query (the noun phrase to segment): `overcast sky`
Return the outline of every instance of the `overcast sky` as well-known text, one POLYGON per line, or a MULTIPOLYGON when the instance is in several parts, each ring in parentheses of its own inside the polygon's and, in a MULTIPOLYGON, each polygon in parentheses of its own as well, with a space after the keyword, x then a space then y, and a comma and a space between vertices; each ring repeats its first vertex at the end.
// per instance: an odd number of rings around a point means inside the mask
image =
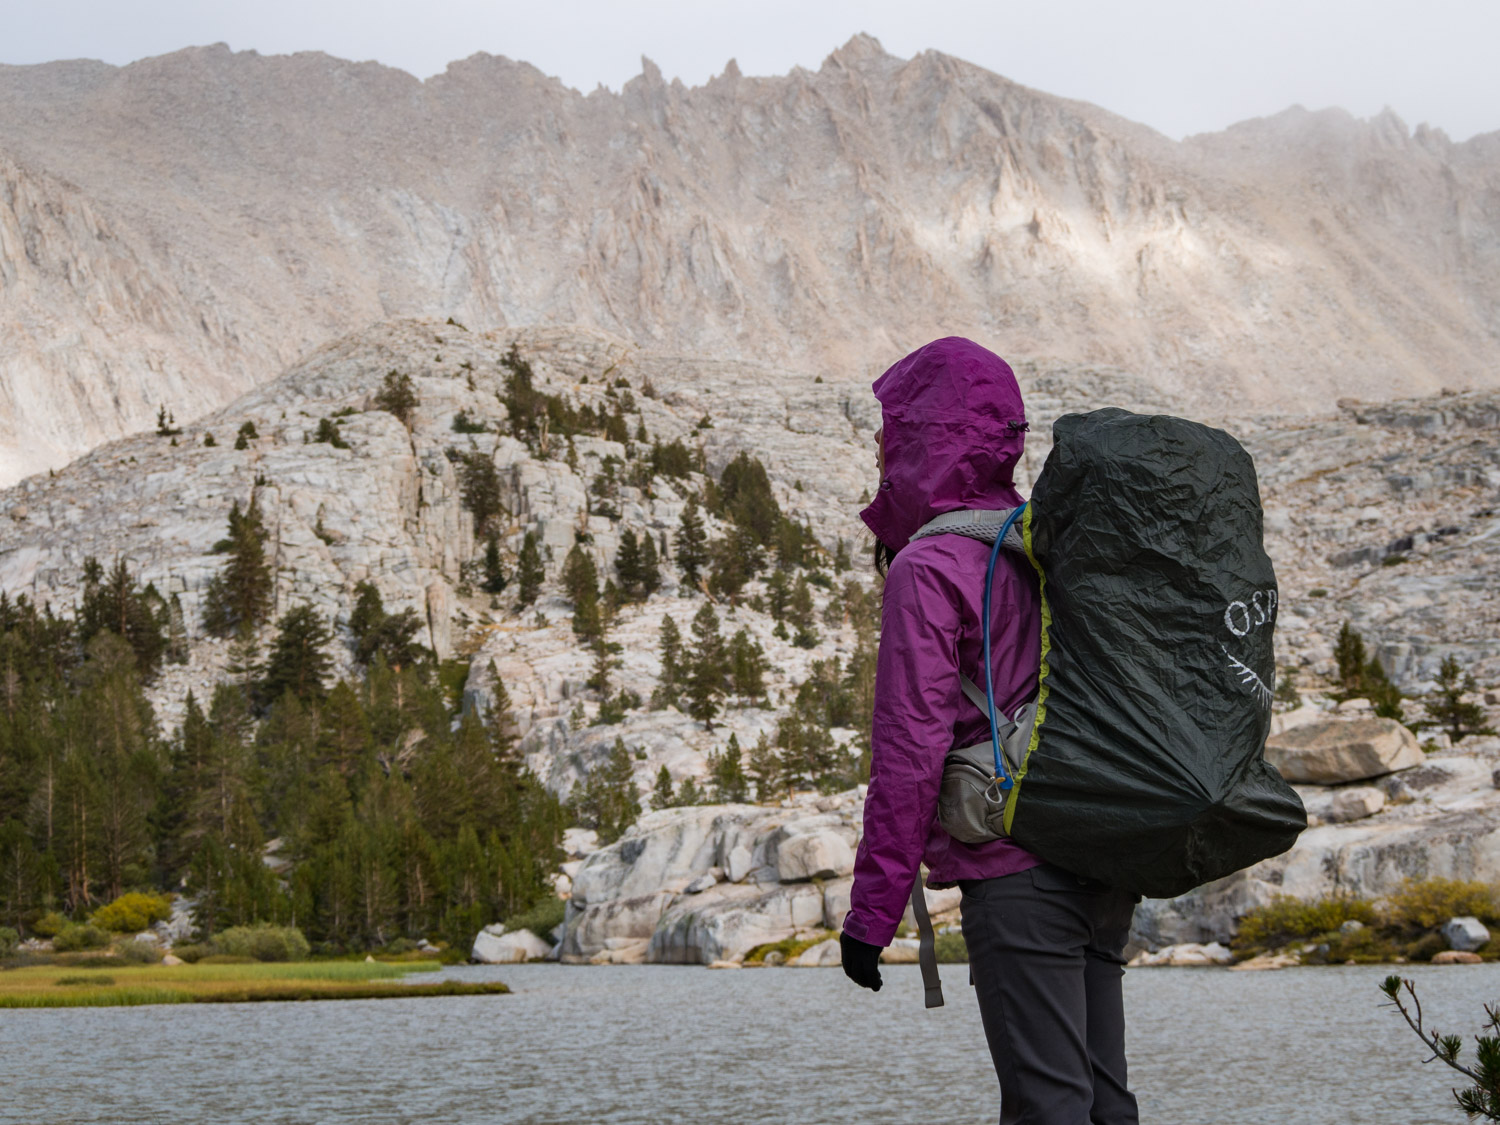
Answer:
POLYGON ((1301 104, 1313 109, 1335 105, 1367 118, 1389 105, 1412 126, 1424 121, 1443 128, 1456 140, 1500 128, 1500 0, 1133 0, 862 0, 529 0, 117 0, 0 0, 0 62, 21 64, 87 56, 118 64, 188 46, 219 42, 268 54, 317 49, 355 60, 374 59, 427 78, 455 60, 482 51, 524 60, 586 92, 601 83, 615 89, 640 71, 640 55, 650 56, 668 77, 699 85, 734 56, 745 74, 779 74, 797 65, 811 68, 858 30, 877 36, 889 52, 905 57, 933 47, 1050 93, 1084 99, 1178 137, 1301 104))

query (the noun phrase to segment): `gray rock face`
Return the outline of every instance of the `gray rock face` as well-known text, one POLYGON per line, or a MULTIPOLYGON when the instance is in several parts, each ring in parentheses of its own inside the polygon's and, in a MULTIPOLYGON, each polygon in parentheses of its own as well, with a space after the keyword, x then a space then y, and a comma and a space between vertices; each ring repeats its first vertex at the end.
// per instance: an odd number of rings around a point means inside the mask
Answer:
POLYGON ((399 70, 308 53, 285 57, 199 47, 117 68, 82 61, 0 69, 0 448, 11 454, 0 481, 59 464, 96 443, 150 425, 159 402, 174 404, 180 422, 198 418, 330 337, 391 314, 452 315, 472 327, 567 320, 674 349, 779 359, 862 380, 914 342, 956 327, 1001 341, 1007 354, 1066 356, 1153 372, 1175 392, 1312 408, 1341 394, 1375 396, 1493 377, 1496 218, 1487 207, 1497 160, 1485 137, 1458 144, 1385 114, 1370 121, 1296 110, 1176 143, 1089 105, 1049 96, 934 51, 903 61, 860 35, 815 69, 750 79, 732 70, 697 88, 667 82, 651 63, 619 92, 581 94, 521 63, 478 54, 421 83, 399 70))
POLYGON ((1272 736, 1266 743, 1266 758, 1289 782, 1333 784, 1377 777, 1422 764, 1424 757, 1414 735, 1403 725, 1391 719, 1369 718, 1349 721, 1336 720, 1308 723, 1272 736))
POLYGON ((1450 949, 1465 952, 1474 952, 1488 943, 1491 937, 1490 932, 1477 918, 1469 916, 1451 918, 1442 928, 1441 933, 1450 949))
POLYGON ((575 873, 562 954, 585 960, 605 949, 610 939, 650 940, 644 957, 651 962, 696 963, 742 959, 751 949, 838 921, 848 909, 849 878, 836 879, 822 886, 809 881, 831 856, 847 869, 853 865, 849 840, 857 836, 863 805, 856 792, 785 808, 733 805, 670 809, 647 814, 618 841, 588 856, 575 873), (747 877, 758 872, 766 878, 758 882, 747 877))

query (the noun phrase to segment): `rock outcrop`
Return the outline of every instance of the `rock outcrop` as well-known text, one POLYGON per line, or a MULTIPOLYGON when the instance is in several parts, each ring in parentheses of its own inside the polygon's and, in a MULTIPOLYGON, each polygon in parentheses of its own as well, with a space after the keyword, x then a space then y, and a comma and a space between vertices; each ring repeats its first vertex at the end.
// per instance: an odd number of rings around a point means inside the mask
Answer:
POLYGON ((1408 728, 1391 719, 1371 718, 1351 721, 1336 719, 1303 725, 1270 737, 1266 745, 1266 758, 1290 782, 1329 785, 1378 777, 1422 764, 1424 757, 1415 737, 1408 728))

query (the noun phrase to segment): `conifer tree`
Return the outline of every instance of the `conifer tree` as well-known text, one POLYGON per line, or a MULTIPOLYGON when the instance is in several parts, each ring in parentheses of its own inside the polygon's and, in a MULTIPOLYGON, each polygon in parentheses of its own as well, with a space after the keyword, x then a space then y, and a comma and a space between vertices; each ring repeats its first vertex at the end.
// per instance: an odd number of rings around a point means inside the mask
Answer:
POLYGON ((763 730, 749 753, 747 773, 755 788, 755 795, 757 802, 765 803, 773 799, 777 792, 782 774, 782 766, 779 754, 763 730))
POLYGON ((722 696, 726 670, 726 662, 718 618, 711 602, 706 601, 693 618, 692 631, 695 643, 684 687, 688 702, 688 712, 690 716, 705 723, 705 729, 712 730, 712 719, 718 712, 717 700, 722 696))
POLYGON ((749 633, 748 629, 740 628, 729 642, 728 657, 730 686, 734 694, 745 700, 759 699, 764 693, 764 678, 766 670, 765 654, 759 643, 749 633))
POLYGON ((748 793, 748 785, 742 762, 742 751, 735 734, 731 734, 723 752, 708 754, 708 761, 712 786, 713 799, 720 803, 739 803, 746 800, 748 793))
POLYGON ((398 418, 406 428, 410 430, 419 401, 414 382, 409 375, 391 369, 384 378, 380 389, 374 399, 375 408, 389 413, 398 418))
POLYGON ((606 762, 592 770, 574 794, 573 811, 579 823, 596 830, 602 843, 612 843, 641 815, 639 793, 634 782, 631 756, 622 739, 617 737, 606 762))
POLYGON ((458 481, 463 505, 472 514, 476 533, 483 535, 490 531, 493 523, 504 510, 499 477, 492 455, 472 450, 462 456, 459 464, 458 481))
POLYGON ((659 589, 661 584, 660 562, 656 544, 648 531, 642 536, 640 554, 639 577, 643 597, 648 597, 659 589))
POLYGON ((224 567, 210 582, 205 595, 205 627, 214 635, 225 637, 252 630, 266 620, 271 610, 272 574, 264 552, 266 533, 256 498, 253 494, 248 508, 242 512, 237 501, 232 505, 228 521, 228 536, 214 545, 214 552, 227 555, 224 567))
POLYGON ((651 797, 651 805, 654 811, 674 806, 677 802, 673 781, 667 766, 663 764, 657 773, 651 797))
POLYGON ((615 566, 620 582, 620 586, 627 596, 634 598, 643 592, 642 559, 640 542, 632 529, 627 528, 622 531, 615 566))
POLYGON ((695 806, 704 803, 704 795, 695 778, 689 776, 681 785, 677 795, 676 804, 680 806, 695 806))
POLYGON ((689 494, 680 522, 676 543, 676 560, 686 582, 693 586, 698 584, 702 568, 708 561, 707 538, 696 495, 689 494))
POLYGON ((814 648, 818 642, 818 636, 814 626, 814 606, 810 588, 805 575, 800 575, 792 590, 787 609, 787 619, 794 629, 793 644, 801 648, 814 648))
POLYGON ((327 625, 310 605, 298 605, 284 614, 277 623, 277 632, 254 696, 264 707, 273 704, 289 692, 303 702, 320 701, 326 694, 325 682, 332 669, 332 662, 325 650, 332 638, 327 625))
POLYGON ((486 541, 486 546, 483 563, 484 571, 484 579, 482 587, 486 593, 495 594, 502 593, 508 583, 501 558, 498 535, 491 529, 486 541))
POLYGON ((584 551, 580 545, 575 543, 565 560, 562 576, 563 587, 574 607, 572 626, 575 635, 582 639, 594 639, 602 634, 602 622, 598 598, 598 582, 597 569, 591 555, 584 551))
POLYGON ((1426 703, 1426 711, 1433 723, 1446 731, 1454 743, 1469 735, 1490 734, 1495 732, 1486 724, 1484 709, 1478 704, 1464 699, 1464 695, 1477 690, 1477 683, 1452 654, 1442 660, 1436 681, 1437 687, 1435 697, 1426 703))
POLYGON ((118 559, 106 575, 96 560, 91 557, 85 560, 83 596, 77 617, 78 641, 85 645, 100 632, 108 631, 125 641, 135 654, 139 674, 148 679, 155 674, 168 647, 165 607, 153 587, 145 591, 140 590, 124 559, 118 559))
POLYGON ((539 592, 544 575, 540 553, 534 532, 527 531, 524 536, 522 546, 518 556, 516 578, 518 590, 518 605, 524 607, 533 604, 539 592))

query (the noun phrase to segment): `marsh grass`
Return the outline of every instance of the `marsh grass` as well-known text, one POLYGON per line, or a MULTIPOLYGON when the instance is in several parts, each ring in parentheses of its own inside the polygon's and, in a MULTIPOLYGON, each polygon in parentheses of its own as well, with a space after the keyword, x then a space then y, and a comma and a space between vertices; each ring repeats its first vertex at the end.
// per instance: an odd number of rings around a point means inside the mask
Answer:
POLYGON ((36 966, 0 972, 0 1008, 128 1006, 155 1004, 297 1000, 368 999, 399 997, 497 994, 509 991, 501 982, 465 982, 405 983, 409 974, 435 970, 439 966, 429 963, 315 962, 183 965, 179 966, 112 966, 109 973, 60 972, 58 966, 36 966))

